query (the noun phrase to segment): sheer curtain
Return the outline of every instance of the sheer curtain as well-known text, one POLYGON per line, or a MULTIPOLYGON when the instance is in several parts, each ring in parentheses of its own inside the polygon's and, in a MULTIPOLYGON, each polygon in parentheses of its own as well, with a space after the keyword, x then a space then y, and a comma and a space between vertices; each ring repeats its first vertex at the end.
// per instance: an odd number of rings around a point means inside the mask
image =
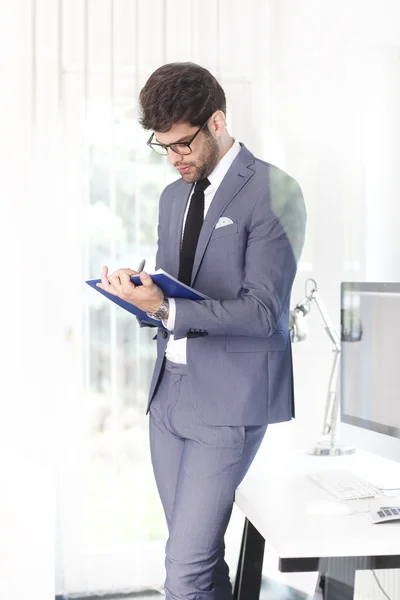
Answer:
MULTIPOLYGON (((176 177, 164 159, 149 152, 145 143, 149 133, 142 131, 137 122, 137 94, 153 69, 170 60, 194 60, 213 70, 226 90, 229 108, 228 120, 231 131, 254 151, 264 143, 255 115, 262 110, 264 123, 269 119, 261 95, 268 84, 265 59, 269 38, 264 36, 266 19, 262 28, 252 2, 243 10, 239 2, 192 1, 184 6, 175 0, 149 2, 142 0, 70 0, 51 5, 42 1, 35 4, 37 15, 41 4, 57 59, 57 91, 60 189, 64 226, 64 241, 60 249, 71 281, 63 296, 64 338, 63 349, 64 387, 58 413, 62 442, 58 471, 57 538, 57 590, 67 593, 118 591, 161 586, 164 578, 163 563, 166 530, 150 464, 145 406, 155 352, 151 331, 138 329, 134 322, 82 284, 85 278, 97 277, 104 263, 112 270, 121 265, 134 267, 145 257, 150 270, 154 265, 158 202, 162 188, 176 177)), ((230 561, 234 570, 243 519, 237 514, 230 527, 230 561)), ((266 17, 269 3, 263 3, 262 9, 266 17)), ((44 63, 38 66, 45 79, 44 63)), ((36 43, 44 38, 37 32, 36 43)), ((37 16, 36 27, 43 22, 37 16)))

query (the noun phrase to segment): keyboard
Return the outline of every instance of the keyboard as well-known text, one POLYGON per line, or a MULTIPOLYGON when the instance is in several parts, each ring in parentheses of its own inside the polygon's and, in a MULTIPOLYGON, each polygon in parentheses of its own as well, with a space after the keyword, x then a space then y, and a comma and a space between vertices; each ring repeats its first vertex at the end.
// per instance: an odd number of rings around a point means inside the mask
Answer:
POLYGON ((395 506, 393 507, 381 507, 375 512, 370 515, 371 519, 374 524, 400 520, 400 506, 395 506))
POLYGON ((382 491, 368 482, 347 471, 337 470, 329 470, 310 474, 309 476, 314 482, 340 500, 355 500, 367 498, 377 498, 382 496, 382 491))

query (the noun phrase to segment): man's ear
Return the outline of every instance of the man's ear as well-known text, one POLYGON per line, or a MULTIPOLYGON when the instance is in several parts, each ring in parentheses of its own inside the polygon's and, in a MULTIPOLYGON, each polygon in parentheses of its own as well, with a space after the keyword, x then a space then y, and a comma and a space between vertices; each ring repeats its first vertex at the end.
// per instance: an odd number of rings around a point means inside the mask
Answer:
POLYGON ((210 120, 210 128, 212 132, 213 132, 215 136, 220 137, 226 128, 226 118, 224 112, 221 110, 217 110, 212 116, 210 120))

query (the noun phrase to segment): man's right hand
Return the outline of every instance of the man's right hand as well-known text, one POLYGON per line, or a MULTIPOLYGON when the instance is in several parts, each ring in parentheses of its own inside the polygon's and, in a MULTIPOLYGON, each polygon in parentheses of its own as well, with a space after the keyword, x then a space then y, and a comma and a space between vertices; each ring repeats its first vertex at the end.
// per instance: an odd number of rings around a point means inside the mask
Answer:
POLYGON ((120 274, 125 273, 132 277, 140 274, 132 269, 126 268, 120 269, 113 273, 112 275, 108 276, 108 267, 104 266, 102 270, 101 277, 101 283, 96 284, 96 286, 111 294, 118 296, 118 294, 115 288, 110 281, 117 283, 118 287, 121 286, 120 274))

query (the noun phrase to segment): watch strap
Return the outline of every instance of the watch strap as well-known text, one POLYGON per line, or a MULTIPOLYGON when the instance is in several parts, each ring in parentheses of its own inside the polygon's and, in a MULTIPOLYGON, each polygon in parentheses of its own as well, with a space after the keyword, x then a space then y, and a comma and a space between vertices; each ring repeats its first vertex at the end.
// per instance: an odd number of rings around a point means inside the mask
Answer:
POLYGON ((164 299, 161 305, 157 311, 153 313, 146 313, 149 317, 154 319, 157 320, 162 320, 168 312, 169 308, 169 299, 164 297, 164 299))

